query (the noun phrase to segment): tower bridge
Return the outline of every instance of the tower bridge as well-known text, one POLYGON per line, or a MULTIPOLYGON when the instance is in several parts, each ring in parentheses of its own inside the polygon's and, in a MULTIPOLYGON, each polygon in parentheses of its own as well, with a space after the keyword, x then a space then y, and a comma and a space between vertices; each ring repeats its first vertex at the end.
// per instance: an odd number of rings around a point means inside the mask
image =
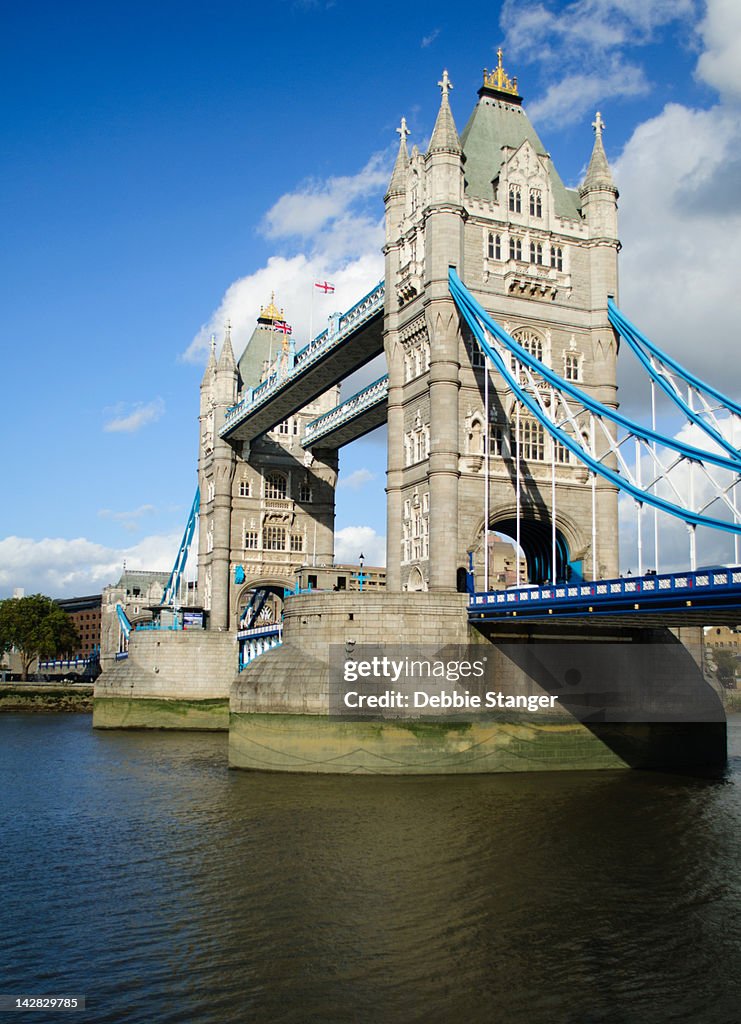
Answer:
MULTIPOLYGON (((407 146, 408 129, 402 118, 397 156, 386 196, 385 279, 297 352, 279 331, 286 318, 271 299, 238 361, 227 330, 218 360, 214 347, 200 388, 198 598, 207 628, 158 641, 132 632, 128 663, 104 674, 96 695, 96 725, 146 720, 146 700, 183 701, 179 658, 190 659, 190 724, 225 726, 229 702, 232 763, 242 767, 314 771, 508 771, 514 766, 505 728, 474 728, 468 744, 443 721, 432 754, 408 726, 385 722, 380 730, 329 715, 329 647, 390 641, 438 646, 488 644, 514 689, 541 685, 530 675, 511 676, 496 646, 497 634, 535 643, 538 633, 591 642, 676 643, 676 630, 699 658, 698 629, 708 621, 734 622, 741 599, 741 570, 704 571, 697 566, 697 530, 734 537, 736 565, 740 527, 736 497, 741 458, 735 443, 741 407, 692 374, 640 333, 619 309, 617 193, 601 138, 605 125, 597 113, 591 157, 580 188, 566 188, 523 107, 516 83, 505 73, 500 52, 498 68, 484 76, 472 114, 460 135, 452 114, 448 72, 442 75, 440 107, 426 153, 407 146), (296 573, 332 567, 339 449, 385 422, 388 426, 386 588, 374 593, 295 592, 296 573), (620 338, 629 357, 639 359, 651 391, 651 423, 636 423, 618 410, 616 364, 620 338), (618 494, 636 505, 638 574, 633 580, 618 576, 618 494), (679 575, 659 571, 662 527, 670 517, 685 524, 689 567, 679 575), (506 590, 489 562, 493 537, 509 536, 518 553, 514 589, 506 590), (387 373, 348 399, 338 400, 341 381, 383 352, 387 373), (670 403, 684 430, 664 435, 657 429, 657 401, 670 403), (653 524, 652 571, 645 571, 644 537, 653 524), (488 750, 482 762, 473 752, 480 743, 488 750), (220 707, 209 720, 208 701, 220 707)), ((648 730, 630 749, 569 723, 574 749, 587 749, 581 767, 677 761, 679 732, 648 730)), ((718 760, 722 715, 706 693, 710 714, 684 745, 694 763, 718 760)), ((522 755, 529 768, 548 763, 558 730, 548 722, 531 733, 542 754, 522 755)))

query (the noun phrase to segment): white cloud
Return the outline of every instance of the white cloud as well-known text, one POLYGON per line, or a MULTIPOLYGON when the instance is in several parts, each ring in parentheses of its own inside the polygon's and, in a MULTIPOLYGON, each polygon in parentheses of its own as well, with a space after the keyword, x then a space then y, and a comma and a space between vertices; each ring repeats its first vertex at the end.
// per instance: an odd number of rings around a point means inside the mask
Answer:
POLYGON ((648 92, 649 85, 642 69, 631 65, 621 65, 615 60, 611 69, 606 73, 568 75, 549 87, 544 96, 528 105, 528 114, 535 123, 563 125, 577 121, 586 113, 594 111, 595 107, 607 97, 621 97, 641 95, 648 92))
POLYGON ((101 518, 107 519, 118 522, 127 530, 132 532, 139 528, 141 519, 156 512, 156 508, 150 504, 144 504, 130 511, 115 512, 109 509, 100 509, 97 515, 101 518))
POLYGON ((386 538, 378 534, 369 526, 350 526, 337 531, 335 535, 335 561, 339 564, 357 564, 360 553, 365 556, 364 561, 367 566, 386 566, 386 538))
POLYGON ((520 0, 505 0, 499 22, 506 31, 505 43, 507 52, 517 56, 531 57, 534 51, 543 61, 577 61, 583 65, 592 57, 621 46, 645 45, 653 39, 657 30, 674 21, 691 17, 696 8, 695 0, 577 0, 559 9, 555 4, 520 0))
POLYGON ((340 476, 338 486, 350 489, 356 491, 375 479, 375 474, 366 468, 361 468, 354 471, 345 477, 340 476))
POLYGON ((706 16, 700 26, 700 31, 705 49, 698 62, 697 74, 699 78, 715 88, 727 100, 741 100, 741 6, 737 0, 708 0, 706 16))
POLYGON ((420 44, 421 48, 427 48, 436 40, 440 33, 440 28, 436 28, 428 34, 423 37, 420 44))
MULTIPOLYGON (((661 348, 734 399, 741 397, 741 364, 737 357, 741 303, 734 243, 741 230, 741 204, 736 183, 741 169, 741 126, 735 112, 721 105, 708 110, 697 110, 671 103, 656 117, 638 126, 613 169, 621 193, 619 232, 622 240, 620 305, 628 317, 661 348)), ((645 376, 630 355, 621 356, 621 401, 630 408, 647 400, 645 376)))
POLYGON ((0 595, 10 595, 15 587, 23 587, 27 593, 42 592, 54 597, 80 596, 98 592, 105 586, 118 580, 125 560, 128 569, 162 570, 170 571, 181 539, 178 534, 148 536, 129 548, 111 548, 85 539, 47 538, 40 540, 13 536, 0 540, 0 595))
POLYGON ((328 316, 334 311, 347 309, 383 277, 383 216, 382 195, 391 173, 385 155, 374 155, 357 175, 331 178, 324 182, 310 181, 279 199, 266 214, 262 229, 266 236, 284 245, 290 241, 307 246, 308 251, 292 255, 274 254, 264 266, 228 286, 220 305, 201 328, 183 355, 187 361, 202 362, 207 358, 212 333, 222 338, 225 322, 231 321, 233 346, 238 359, 252 333, 260 307, 268 304, 272 291, 294 329, 293 338, 299 347, 324 328, 328 316), (327 279, 335 285, 335 293, 326 296, 314 290, 313 281, 327 279))
POLYGON ((315 241, 318 232, 329 229, 353 210, 354 219, 358 217, 358 209, 352 210, 359 201, 364 202, 380 189, 388 184, 390 172, 385 154, 374 154, 357 175, 332 177, 324 181, 310 180, 304 183, 295 191, 281 196, 265 216, 263 230, 268 238, 304 237, 315 241))
POLYGON ((534 98, 528 105, 528 113, 537 121, 563 124, 572 122, 607 99, 641 95, 649 89, 644 69, 627 59, 623 50, 629 47, 633 50, 654 40, 659 30, 676 21, 693 19, 696 9, 696 0, 578 0, 559 8, 553 2, 545 3, 534 0, 505 0, 500 18, 500 24, 505 33, 504 47, 507 58, 526 64, 539 64, 550 80, 557 68, 559 80, 549 85, 544 96, 534 98))
POLYGON ((135 403, 127 413, 126 408, 122 403, 113 410, 114 416, 104 426, 105 432, 124 432, 133 433, 145 426, 160 419, 165 410, 165 403, 161 396, 147 403, 135 403))

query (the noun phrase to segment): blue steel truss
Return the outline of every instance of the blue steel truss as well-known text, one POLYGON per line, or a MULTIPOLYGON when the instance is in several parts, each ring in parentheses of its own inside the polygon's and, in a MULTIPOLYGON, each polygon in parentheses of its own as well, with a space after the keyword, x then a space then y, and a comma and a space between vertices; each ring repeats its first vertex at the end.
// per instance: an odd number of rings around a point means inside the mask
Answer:
POLYGON ((116 606, 116 611, 122 633, 127 640, 129 639, 132 627, 131 623, 126 614, 123 607, 119 602, 116 606))
POLYGON ((175 599, 187 562, 189 552, 196 528, 200 504, 200 491, 197 487, 178 553, 161 601, 161 606, 173 607, 175 599))
POLYGON ((723 432, 723 428, 741 427, 741 406, 721 394, 718 390, 702 381, 646 338, 625 316, 610 297, 608 301, 608 317, 615 330, 621 335, 650 377, 689 420, 703 431, 733 459, 741 460, 741 453, 723 432), (717 413, 725 414, 725 425, 719 422, 717 413))
POLYGON ((702 449, 638 424, 592 397, 561 377, 518 344, 483 308, 465 287, 452 267, 449 272, 449 287, 456 304, 483 351, 510 389, 516 401, 543 425, 552 438, 592 472, 629 494, 641 507, 644 503, 682 520, 692 529, 702 526, 741 535, 734 493, 741 470, 741 458, 736 450, 732 458, 715 450, 702 449), (701 495, 696 501, 685 497, 684 477, 693 478, 696 469, 704 483, 710 485, 710 500, 701 495), (723 519, 709 513, 708 509, 720 500, 729 519, 723 519), (636 457, 632 463, 624 455, 623 448, 633 442, 636 457), (640 475, 643 461, 650 467, 649 479, 645 482, 640 475), (710 468, 721 471, 723 477, 711 476, 710 468), (671 500, 659 492, 668 492, 673 496, 671 500))

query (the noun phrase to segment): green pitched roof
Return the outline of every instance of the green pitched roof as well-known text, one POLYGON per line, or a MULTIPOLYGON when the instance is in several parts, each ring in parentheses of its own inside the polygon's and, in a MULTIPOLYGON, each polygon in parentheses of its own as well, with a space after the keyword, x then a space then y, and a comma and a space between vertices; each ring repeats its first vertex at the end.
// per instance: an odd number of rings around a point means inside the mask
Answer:
MULTIPOLYGON (((464 154, 465 188, 467 194, 490 201, 492 197, 492 181, 499 176, 504 158, 502 147, 507 146, 516 151, 526 139, 530 142, 537 154, 545 156, 547 152, 521 106, 496 100, 483 94, 479 100, 461 136, 461 142, 464 154)), ((579 199, 577 191, 566 189, 551 160, 548 164, 555 211, 558 216, 570 219, 579 219, 579 199)))
POLYGON ((281 347, 280 337, 267 325, 258 323, 237 364, 241 385, 253 388, 259 384, 262 376, 264 363, 270 358, 275 358, 281 347))

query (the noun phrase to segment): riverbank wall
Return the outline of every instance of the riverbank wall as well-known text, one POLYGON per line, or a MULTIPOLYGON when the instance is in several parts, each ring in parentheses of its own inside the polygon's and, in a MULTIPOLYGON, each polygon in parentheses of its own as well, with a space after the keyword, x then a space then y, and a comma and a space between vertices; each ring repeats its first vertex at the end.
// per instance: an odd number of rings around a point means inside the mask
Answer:
POLYGON ((17 683, 0 684, 0 712, 71 712, 90 713, 93 709, 93 684, 83 684, 68 685, 60 684, 17 683))

